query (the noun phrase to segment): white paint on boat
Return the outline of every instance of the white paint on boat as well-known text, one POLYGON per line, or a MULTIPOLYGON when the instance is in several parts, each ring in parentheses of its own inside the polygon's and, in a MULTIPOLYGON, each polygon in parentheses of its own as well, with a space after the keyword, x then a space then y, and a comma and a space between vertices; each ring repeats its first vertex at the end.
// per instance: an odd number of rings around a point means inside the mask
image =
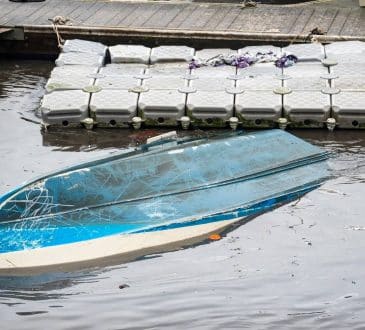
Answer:
POLYGON ((12 252, 0 254, 0 275, 17 275, 34 274, 52 271, 66 271, 74 269, 121 262, 131 260, 144 255, 168 250, 172 250, 185 245, 195 243, 207 238, 210 233, 222 231, 226 227, 244 218, 236 218, 238 219, 221 221, 205 224, 152 232, 132 234, 123 234, 109 236, 75 243, 12 252))

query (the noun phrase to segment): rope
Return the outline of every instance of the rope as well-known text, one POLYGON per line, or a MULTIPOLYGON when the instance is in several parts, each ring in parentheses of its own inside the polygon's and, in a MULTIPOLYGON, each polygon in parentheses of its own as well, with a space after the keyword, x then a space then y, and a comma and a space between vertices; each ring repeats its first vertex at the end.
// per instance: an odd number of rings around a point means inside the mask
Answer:
POLYGON ((58 46, 61 50, 63 46, 63 45, 65 41, 62 38, 57 27, 61 25, 65 25, 71 20, 62 16, 56 16, 51 19, 47 19, 52 22, 53 29, 56 35, 57 39, 58 46))
POLYGON ((320 35, 325 35, 327 32, 317 27, 313 29, 309 32, 309 33, 306 38, 306 42, 308 40, 313 43, 316 42, 317 42, 317 36, 320 35))
MULTIPOLYGON (((317 27, 313 29, 307 34, 304 40, 305 43, 314 43, 318 42, 318 38, 317 40, 318 35, 325 35, 327 32, 321 30, 321 29, 317 27)), ((289 44, 290 45, 292 45, 297 39, 300 35, 300 33, 296 35, 292 38, 289 44)))

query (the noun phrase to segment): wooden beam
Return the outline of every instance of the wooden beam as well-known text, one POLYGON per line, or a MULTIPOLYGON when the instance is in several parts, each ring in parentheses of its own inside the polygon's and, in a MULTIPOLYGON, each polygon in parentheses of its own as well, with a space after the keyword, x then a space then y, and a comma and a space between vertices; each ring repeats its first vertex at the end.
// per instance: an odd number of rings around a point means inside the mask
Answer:
MULTIPOLYGON (((67 38, 71 38, 75 36, 86 38, 104 37, 109 38, 121 36, 128 37, 132 40, 135 38, 157 38, 163 40, 175 39, 184 40, 199 40, 222 41, 227 40, 245 42, 250 41, 258 43, 267 42, 281 43, 302 42, 308 42, 308 34, 272 33, 264 31, 254 33, 238 31, 212 31, 173 29, 130 28, 114 27, 59 26, 59 31, 61 35, 67 38)), ((30 26, 24 25, 24 34, 33 34, 43 36, 54 34, 53 27, 49 25, 32 25, 30 26)), ((341 41, 358 40, 365 41, 365 36, 347 35, 339 36, 323 35, 319 35, 315 37, 320 42, 325 43, 337 41, 341 41)))
POLYGON ((7 33, 12 31, 12 28, 4 28, 0 27, 0 34, 2 34, 7 33))

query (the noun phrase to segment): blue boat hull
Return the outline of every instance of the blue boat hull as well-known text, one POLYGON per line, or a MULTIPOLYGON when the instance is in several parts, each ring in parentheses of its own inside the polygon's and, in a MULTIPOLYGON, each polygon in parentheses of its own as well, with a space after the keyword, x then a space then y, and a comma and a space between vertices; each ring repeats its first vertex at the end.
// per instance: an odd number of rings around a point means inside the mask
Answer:
POLYGON ((294 199, 315 188, 329 175, 325 161, 328 155, 320 149, 280 130, 272 130, 253 133, 237 134, 223 138, 197 140, 158 147, 143 147, 133 153, 117 155, 66 169, 35 180, 20 187, 2 197, 0 201, 0 256, 19 251, 45 248, 91 240, 116 235, 126 235, 164 231, 216 222, 229 221, 233 222, 244 217, 257 214, 294 199))

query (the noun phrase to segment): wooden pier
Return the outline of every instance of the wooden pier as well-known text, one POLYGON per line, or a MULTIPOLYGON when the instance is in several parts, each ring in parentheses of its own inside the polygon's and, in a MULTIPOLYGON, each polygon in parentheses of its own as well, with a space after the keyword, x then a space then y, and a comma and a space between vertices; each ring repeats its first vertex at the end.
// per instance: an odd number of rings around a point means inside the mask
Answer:
POLYGON ((0 54, 31 54, 46 55, 58 53, 57 42, 52 24, 50 20, 57 16, 61 16, 67 20, 66 24, 58 27, 60 34, 64 39, 79 38, 100 41, 110 45, 125 42, 144 44, 150 46, 161 44, 183 44, 195 47, 229 47, 237 48, 250 44, 266 43, 285 44, 296 42, 307 42, 312 30, 319 41, 326 42, 345 40, 365 40, 365 8, 360 7, 357 0, 343 0, 315 1, 294 5, 280 6, 259 4, 255 7, 246 7, 236 3, 200 3, 184 1, 139 1, 73 0, 47 0, 43 2, 11 2, 7 0, 0 0, 0 30, 13 29, 0 34, 0 54))

